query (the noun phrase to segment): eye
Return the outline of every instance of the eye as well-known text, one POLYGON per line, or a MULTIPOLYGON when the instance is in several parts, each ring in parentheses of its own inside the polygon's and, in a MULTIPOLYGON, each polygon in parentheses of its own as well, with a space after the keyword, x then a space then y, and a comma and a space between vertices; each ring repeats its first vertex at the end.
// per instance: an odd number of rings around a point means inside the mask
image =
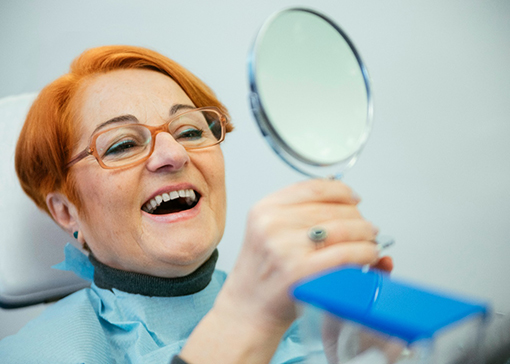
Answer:
POLYGON ((178 140, 183 140, 181 139, 188 140, 194 140, 202 138, 203 134, 203 130, 200 129, 190 128, 179 132, 178 132, 175 139, 178 140))
POLYGON ((108 148, 105 153, 104 156, 120 154, 125 152, 129 149, 134 148, 139 146, 139 145, 136 141, 127 139, 128 140, 122 140, 118 142, 117 142, 108 148))

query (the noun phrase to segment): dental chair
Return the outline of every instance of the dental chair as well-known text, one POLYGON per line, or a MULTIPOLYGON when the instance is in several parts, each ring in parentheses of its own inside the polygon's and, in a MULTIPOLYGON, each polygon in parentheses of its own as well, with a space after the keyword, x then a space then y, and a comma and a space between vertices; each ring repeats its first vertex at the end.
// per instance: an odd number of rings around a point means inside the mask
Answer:
POLYGON ((0 151, 0 189, 1 193, 0 204, 0 307, 6 309, 22 307, 56 300, 89 285, 89 283, 79 278, 73 273, 53 269, 50 267, 64 260, 63 248, 67 242, 73 243, 73 239, 64 232, 24 194, 20 186, 14 168, 14 155, 17 139, 29 108, 37 94, 23 94, 0 99, 0 137, 3 141, 0 151))

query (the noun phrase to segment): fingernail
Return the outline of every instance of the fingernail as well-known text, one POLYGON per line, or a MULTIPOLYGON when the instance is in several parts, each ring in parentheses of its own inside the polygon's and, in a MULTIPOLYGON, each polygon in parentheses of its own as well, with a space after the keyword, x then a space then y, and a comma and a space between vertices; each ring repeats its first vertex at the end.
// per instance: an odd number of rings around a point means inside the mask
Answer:
POLYGON ((355 192, 353 191, 351 195, 351 198, 354 203, 359 203, 361 201, 361 197, 355 192))
POLYGON ((373 235, 376 236, 378 235, 380 230, 379 229, 379 228, 374 225, 372 225, 372 227, 373 235))

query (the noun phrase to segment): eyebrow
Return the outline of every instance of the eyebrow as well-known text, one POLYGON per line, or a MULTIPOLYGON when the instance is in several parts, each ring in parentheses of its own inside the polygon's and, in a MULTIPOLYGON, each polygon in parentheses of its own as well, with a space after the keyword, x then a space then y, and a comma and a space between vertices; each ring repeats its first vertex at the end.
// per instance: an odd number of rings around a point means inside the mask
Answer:
POLYGON ((98 125, 94 130, 92 134, 93 135, 100 130, 112 124, 114 124, 124 122, 138 123, 139 121, 136 117, 130 114, 125 114, 127 115, 123 115, 115 117, 104 122, 98 125))
MULTIPOLYGON (((94 130, 92 134, 93 135, 100 130, 110 125, 115 124, 127 122, 134 123, 139 123, 139 120, 135 116, 130 114, 122 115, 110 119, 98 125, 94 130)), ((172 116, 182 110, 189 110, 197 108, 191 105, 183 104, 174 104, 170 109, 169 115, 172 116)))
POLYGON ((172 106, 170 110, 170 116, 171 116, 175 115, 178 111, 185 110, 195 109, 196 107, 191 105, 185 104, 176 104, 172 106))

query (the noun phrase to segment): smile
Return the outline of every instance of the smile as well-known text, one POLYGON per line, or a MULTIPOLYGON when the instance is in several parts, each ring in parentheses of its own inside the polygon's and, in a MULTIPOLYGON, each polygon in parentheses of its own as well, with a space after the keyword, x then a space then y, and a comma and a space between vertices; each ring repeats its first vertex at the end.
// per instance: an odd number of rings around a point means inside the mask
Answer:
POLYGON ((200 198, 200 195, 192 189, 180 190, 172 191, 155 196, 145 203, 144 204, 141 209, 149 214, 160 215, 175 213, 193 208, 198 202, 200 198))

